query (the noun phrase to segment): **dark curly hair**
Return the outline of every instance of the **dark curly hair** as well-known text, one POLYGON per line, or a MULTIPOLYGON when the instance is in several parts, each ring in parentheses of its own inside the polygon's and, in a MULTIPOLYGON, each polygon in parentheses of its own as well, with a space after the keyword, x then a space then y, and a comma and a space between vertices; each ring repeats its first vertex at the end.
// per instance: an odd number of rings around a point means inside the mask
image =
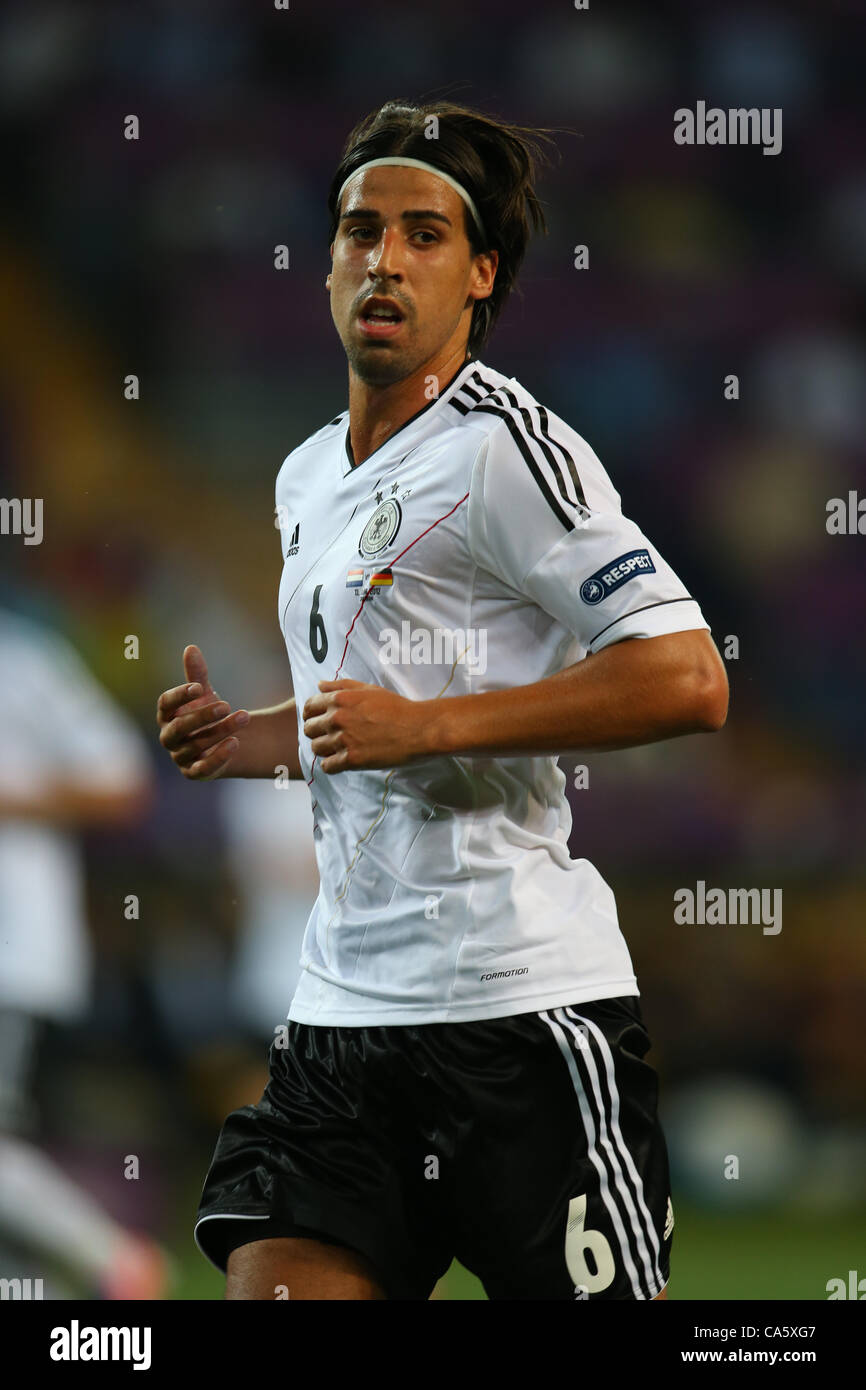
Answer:
POLYGON ((495 249, 500 256, 491 296, 474 303, 468 347, 473 356, 481 351, 514 285, 533 231, 547 232, 546 221, 533 185, 540 165, 550 163, 545 144, 554 145, 547 130, 514 125, 453 102, 436 102, 420 105, 393 99, 363 118, 350 133, 330 186, 328 205, 330 217, 329 245, 335 239, 339 221, 338 194, 345 180, 367 160, 402 154, 439 167, 462 184, 473 198, 486 231, 487 245, 481 245, 481 236, 468 209, 464 204, 465 228, 473 256, 495 249), (432 139, 428 132, 435 129, 430 118, 438 118, 438 136, 432 139))

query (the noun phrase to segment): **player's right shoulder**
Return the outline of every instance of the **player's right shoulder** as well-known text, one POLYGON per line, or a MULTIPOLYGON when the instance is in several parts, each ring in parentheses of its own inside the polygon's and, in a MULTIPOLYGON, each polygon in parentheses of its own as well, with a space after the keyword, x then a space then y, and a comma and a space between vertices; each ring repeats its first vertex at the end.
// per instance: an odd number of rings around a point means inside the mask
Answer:
POLYGON ((299 466, 309 467, 316 449, 323 449, 333 447, 335 440, 339 439, 347 426, 349 413, 347 409, 339 414, 292 449, 283 461, 277 475, 277 486, 299 466))

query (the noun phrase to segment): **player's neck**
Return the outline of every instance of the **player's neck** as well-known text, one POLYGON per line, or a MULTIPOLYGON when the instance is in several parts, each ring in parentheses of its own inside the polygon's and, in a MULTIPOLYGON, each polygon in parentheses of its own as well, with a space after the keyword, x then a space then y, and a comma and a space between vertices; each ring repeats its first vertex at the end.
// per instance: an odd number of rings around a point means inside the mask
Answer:
POLYGON ((463 345, 456 349, 447 346, 406 378, 385 386, 372 385, 362 380, 349 367, 349 439, 354 463, 356 467, 380 447, 403 425, 445 390, 469 359, 468 349, 463 345))

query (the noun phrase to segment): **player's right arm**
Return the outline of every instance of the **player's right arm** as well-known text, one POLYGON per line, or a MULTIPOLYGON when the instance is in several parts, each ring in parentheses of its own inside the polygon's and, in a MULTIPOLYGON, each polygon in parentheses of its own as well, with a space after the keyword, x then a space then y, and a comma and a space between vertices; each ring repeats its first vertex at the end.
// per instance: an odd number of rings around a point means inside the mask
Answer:
POLYGON ((276 706, 260 710, 232 712, 229 704, 221 700, 210 683, 203 654, 192 644, 182 653, 187 682, 161 693, 156 707, 160 742, 187 780, 214 780, 220 776, 274 778, 279 768, 287 767, 290 779, 300 779, 303 775, 299 760, 297 715, 294 697, 276 706))

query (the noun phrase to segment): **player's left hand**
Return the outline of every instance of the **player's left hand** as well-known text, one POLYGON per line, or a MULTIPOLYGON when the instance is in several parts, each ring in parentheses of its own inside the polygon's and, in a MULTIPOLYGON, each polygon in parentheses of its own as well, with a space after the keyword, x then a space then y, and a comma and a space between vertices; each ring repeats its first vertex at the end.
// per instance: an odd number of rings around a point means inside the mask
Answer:
POLYGON ((375 685, 348 679, 319 682, 319 694, 308 699, 303 707, 304 733, 311 741, 311 750, 319 758, 322 772, 335 773, 347 770, 380 769, 398 767, 426 753, 423 735, 428 722, 424 701, 411 700, 375 685))

